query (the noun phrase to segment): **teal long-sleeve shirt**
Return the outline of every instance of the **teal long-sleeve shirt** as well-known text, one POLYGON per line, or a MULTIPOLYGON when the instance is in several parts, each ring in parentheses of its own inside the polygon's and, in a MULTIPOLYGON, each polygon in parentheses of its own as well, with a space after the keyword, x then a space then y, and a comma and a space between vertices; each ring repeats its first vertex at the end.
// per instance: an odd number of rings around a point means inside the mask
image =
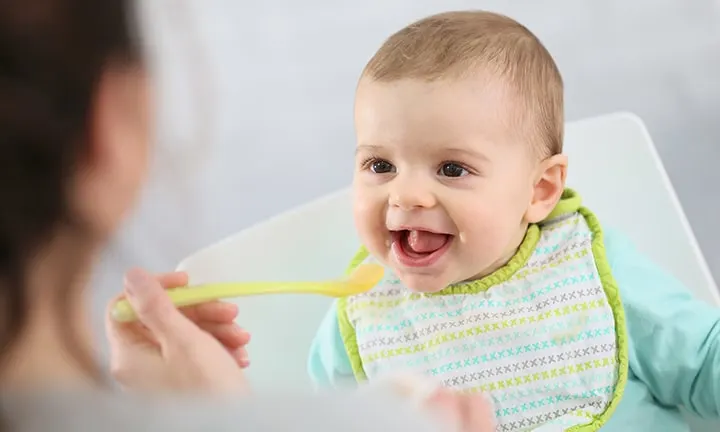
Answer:
MULTIPOLYGON (((710 419, 720 419, 720 309, 697 299, 676 279, 665 272, 636 250, 628 238, 615 231, 606 230, 605 239, 606 255, 619 288, 625 311, 629 341, 629 377, 623 397, 615 413, 603 428, 603 432, 645 431, 662 432, 682 432, 690 430, 679 410, 680 406, 700 417, 710 419)), ((321 324, 310 351, 308 369, 312 379, 320 387, 341 387, 355 384, 352 369, 340 335, 335 305, 333 305, 321 324)), ((709 430, 720 430, 720 425, 709 430)))

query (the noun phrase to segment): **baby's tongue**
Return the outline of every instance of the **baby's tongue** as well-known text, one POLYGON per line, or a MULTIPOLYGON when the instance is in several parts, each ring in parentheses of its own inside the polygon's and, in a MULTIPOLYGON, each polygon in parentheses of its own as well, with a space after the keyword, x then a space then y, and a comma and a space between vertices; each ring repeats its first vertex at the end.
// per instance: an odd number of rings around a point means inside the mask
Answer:
POLYGON ((430 253, 442 247, 447 240, 447 234, 440 234, 423 231, 411 230, 413 231, 409 231, 407 240, 409 245, 413 252, 420 253, 430 253))

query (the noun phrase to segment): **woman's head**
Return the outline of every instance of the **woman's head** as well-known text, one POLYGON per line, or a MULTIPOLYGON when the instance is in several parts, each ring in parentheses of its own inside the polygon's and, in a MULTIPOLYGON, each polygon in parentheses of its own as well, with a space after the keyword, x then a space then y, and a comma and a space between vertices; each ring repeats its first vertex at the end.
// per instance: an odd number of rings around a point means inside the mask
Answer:
POLYGON ((131 2, 123 0, 0 0, 0 206, 0 349, 5 354, 31 320, 37 297, 54 297, 60 301, 67 299, 91 254, 110 236, 132 205, 141 186, 147 164, 150 121, 146 80, 141 64, 139 48, 132 26, 131 2), (52 259, 64 274, 46 275, 44 281, 36 275, 52 259))

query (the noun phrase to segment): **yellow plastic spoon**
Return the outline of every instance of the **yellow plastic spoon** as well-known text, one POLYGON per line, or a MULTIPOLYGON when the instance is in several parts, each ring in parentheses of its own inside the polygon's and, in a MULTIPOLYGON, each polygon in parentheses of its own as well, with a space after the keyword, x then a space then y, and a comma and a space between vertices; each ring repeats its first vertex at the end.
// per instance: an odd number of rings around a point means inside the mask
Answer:
MULTIPOLYGON (((167 290, 173 304, 180 307, 203 303, 210 301, 221 299, 255 295, 274 294, 310 294, 323 295, 331 297, 343 297, 367 292, 379 283, 384 274, 384 268, 378 264, 361 264, 347 277, 328 281, 310 282, 242 282, 214 283, 190 287, 180 287, 167 290)), ((136 320, 137 316, 127 300, 123 299, 115 304, 112 311, 112 318, 119 322, 130 322, 136 320)))

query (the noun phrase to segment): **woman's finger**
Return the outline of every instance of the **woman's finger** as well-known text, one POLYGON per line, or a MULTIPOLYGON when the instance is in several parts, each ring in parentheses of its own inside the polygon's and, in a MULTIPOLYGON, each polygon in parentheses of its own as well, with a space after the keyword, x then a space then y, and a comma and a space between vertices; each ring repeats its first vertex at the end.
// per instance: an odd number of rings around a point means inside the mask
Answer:
POLYGON ((163 273, 155 275, 156 280, 158 281, 160 285, 167 289, 186 286, 189 282, 189 275, 185 272, 179 271, 177 272, 163 273))
MULTIPOLYGON (((238 314, 238 310, 237 306, 231 303, 212 302, 180 309, 186 317, 196 324, 203 323, 209 323, 233 325, 234 321, 238 314)), ((121 337, 126 341, 158 343, 151 333, 145 326, 138 322, 122 323, 115 322, 110 316, 113 303, 112 302, 108 311, 107 326, 108 330, 115 336, 121 337)), ((249 334, 236 340, 228 338, 228 342, 232 344, 241 344, 246 343, 249 339, 249 334)))
POLYGON ((437 414, 445 420, 449 424, 454 425, 454 430, 458 430, 463 424, 463 415, 462 408, 459 401, 461 396, 454 391, 447 388, 437 388, 431 396, 425 400, 424 407, 437 414))
POLYGON ((483 395, 460 395, 460 409, 463 427, 463 431, 472 432, 492 432, 495 428, 495 423, 491 405, 483 395))
POLYGON ((231 323, 238 317, 238 308, 236 304, 216 301, 185 307, 181 309, 185 315, 195 322, 206 322, 227 323, 231 323))
MULTIPOLYGON (((172 272, 170 273, 164 273, 155 275, 155 278, 160 285, 165 289, 169 289, 186 286, 189 282, 189 278, 187 272, 172 272)), ((108 312, 111 311, 115 303, 126 298, 124 291, 114 297, 108 305, 108 312)))
POLYGON ((231 323, 200 322, 196 324, 203 330, 210 334, 229 350, 233 350, 241 347, 250 342, 250 334, 235 324, 231 323))
POLYGON ((196 324, 183 315, 172 302, 157 276, 152 275, 139 267, 128 271, 125 276, 124 292, 136 314, 139 322, 149 329, 160 345, 166 347, 172 345, 178 348, 189 349, 197 343, 198 338, 202 333, 198 331, 196 324))
POLYGON ((234 350, 230 350, 230 353, 240 368, 246 368, 250 366, 250 359, 247 350, 244 346, 234 350))

